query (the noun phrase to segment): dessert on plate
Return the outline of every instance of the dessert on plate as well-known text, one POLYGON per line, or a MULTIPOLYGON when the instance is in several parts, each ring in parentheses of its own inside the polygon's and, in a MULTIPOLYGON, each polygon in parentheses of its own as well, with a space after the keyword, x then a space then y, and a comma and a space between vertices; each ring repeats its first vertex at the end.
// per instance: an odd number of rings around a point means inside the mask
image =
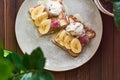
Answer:
POLYGON ((60 30, 65 28, 68 24, 67 16, 65 11, 64 6, 61 0, 44 0, 46 1, 42 1, 40 4, 29 9, 30 16, 34 23, 37 29, 40 34, 40 36, 56 32, 60 30))
POLYGON ((73 16, 74 15, 67 16, 66 13, 62 0, 46 0, 41 2, 40 3, 40 4, 29 9, 30 16, 34 23, 37 29, 40 34, 40 36, 41 36, 53 33, 58 32, 57 35, 54 36, 51 41, 56 45, 60 47, 70 54, 72 57, 76 57, 81 53, 83 49, 90 41, 90 40, 94 38, 96 34, 95 31, 88 27, 83 23, 82 24, 81 18, 78 14, 73 16))
POLYGON ((83 49, 84 47, 85 46, 89 43, 91 39, 95 37, 96 33, 95 35, 94 29, 93 31, 92 29, 88 27, 80 21, 75 17, 71 15, 68 17, 70 23, 71 24, 67 25, 67 27, 59 32, 54 38, 53 36, 52 42, 56 45, 60 47, 69 53, 71 56, 76 57, 78 56, 83 49))

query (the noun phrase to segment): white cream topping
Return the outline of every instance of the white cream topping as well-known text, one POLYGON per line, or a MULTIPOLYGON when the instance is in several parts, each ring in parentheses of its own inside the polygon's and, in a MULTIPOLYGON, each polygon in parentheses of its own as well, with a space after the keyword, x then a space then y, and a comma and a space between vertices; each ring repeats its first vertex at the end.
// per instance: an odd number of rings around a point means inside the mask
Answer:
POLYGON ((62 5, 58 2, 50 0, 48 0, 46 3, 46 9, 49 13, 50 14, 54 16, 57 16, 61 13, 62 9, 62 5))
POLYGON ((66 27, 66 31, 72 35, 75 36, 84 36, 85 34, 85 30, 83 24, 82 24, 78 22, 73 22, 75 23, 71 23, 66 27))

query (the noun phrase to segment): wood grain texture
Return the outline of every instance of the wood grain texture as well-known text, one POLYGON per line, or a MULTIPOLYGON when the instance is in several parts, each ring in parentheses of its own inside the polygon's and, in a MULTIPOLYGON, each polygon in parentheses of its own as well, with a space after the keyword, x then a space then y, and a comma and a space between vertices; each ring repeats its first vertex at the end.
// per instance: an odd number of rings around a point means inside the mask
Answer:
POLYGON ((120 80, 120 32, 116 29, 118 28, 114 28, 114 53, 113 57, 114 65, 113 63, 114 69, 113 67, 114 71, 113 73, 114 77, 114 80, 120 80))
POLYGON ((78 79, 77 75, 78 76, 77 72, 78 74, 78 69, 73 69, 75 70, 72 70, 65 72, 65 78, 63 79, 68 80, 78 80, 78 79))
POLYGON ((54 74, 55 80, 65 80, 65 72, 51 72, 54 74))
POLYGON ((90 68, 90 73, 89 71, 90 76, 90 80, 102 80, 102 68, 101 61, 102 63, 101 58, 101 54, 102 56, 101 52, 102 54, 101 47, 102 49, 101 44, 98 50, 94 56, 90 61, 90 66, 89 64, 90 68))
POLYGON ((114 39, 114 34, 113 36, 114 30, 113 32, 114 27, 113 29, 114 25, 113 22, 113 18, 108 16, 104 14, 102 15, 103 17, 103 27, 104 31, 103 32, 103 37, 101 45, 102 44, 101 50, 102 50, 101 54, 102 54, 101 58, 102 56, 102 64, 101 62, 102 68, 102 80, 113 80, 113 64, 114 66, 113 62, 113 58, 114 52, 113 53, 114 49, 113 51, 114 47, 113 45, 114 39))
MULTIPOLYGON (((51 72, 54 74, 55 78, 55 80, 120 80, 120 45, 120 31, 117 30, 113 22, 113 18, 102 13, 103 25, 103 30, 104 28, 103 36, 102 40, 101 45, 100 45, 98 50, 92 59, 82 66, 76 69, 64 72, 51 72)), ((22 53, 17 43, 15 35, 15 21, 17 13, 19 9, 19 8, 24 0, 0 0, 0 37, 4 43, 5 49, 12 50, 10 51, 18 52, 22 54, 22 53)))
POLYGON ((0 0, 0 41, 4 43, 4 1, 2 0, 0 0))
MULTIPOLYGON (((76 77, 76 80, 90 80, 90 62, 87 62, 87 63, 77 69, 76 71, 78 71, 75 77, 76 77)), ((74 78, 73 80, 75 80, 74 78)), ((68 78, 68 80, 69 80, 69 79, 68 78)))
POLYGON ((16 51, 17 44, 16 43, 15 30, 15 23, 16 11, 15 13, 16 9, 15 2, 17 0, 4 0, 4 23, 5 27, 4 25, 5 31, 4 35, 5 33, 5 49, 11 50, 12 51, 16 51))

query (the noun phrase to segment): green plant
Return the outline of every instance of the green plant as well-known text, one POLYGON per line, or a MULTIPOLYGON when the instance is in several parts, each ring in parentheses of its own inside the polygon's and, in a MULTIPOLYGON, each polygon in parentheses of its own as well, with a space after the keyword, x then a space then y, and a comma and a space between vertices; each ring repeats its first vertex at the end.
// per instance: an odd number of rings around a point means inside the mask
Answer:
POLYGON ((118 28, 120 29, 120 1, 116 2, 114 2, 113 10, 115 23, 118 28))
POLYGON ((109 1, 113 3, 113 8, 114 20, 116 25, 119 30, 120 30, 120 0, 107 0, 105 1, 109 1))
POLYGON ((40 48, 36 48, 36 49, 32 51, 31 55, 29 55, 26 53, 25 55, 21 56, 19 54, 5 50, 1 47, 0 48, 0 80, 54 80, 54 78, 52 74, 48 71, 44 69, 46 59, 45 58, 41 49, 40 48))

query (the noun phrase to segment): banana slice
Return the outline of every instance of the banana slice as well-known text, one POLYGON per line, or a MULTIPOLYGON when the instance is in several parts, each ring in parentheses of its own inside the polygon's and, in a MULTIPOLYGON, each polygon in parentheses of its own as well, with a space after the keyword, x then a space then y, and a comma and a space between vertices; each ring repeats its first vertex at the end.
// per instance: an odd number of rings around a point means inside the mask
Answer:
POLYGON ((38 16, 38 15, 42 13, 44 11, 45 7, 44 5, 41 5, 36 7, 32 10, 31 15, 31 17, 34 21, 38 16))
POLYGON ((60 43, 60 41, 59 37, 61 32, 59 32, 55 38, 55 41, 58 43, 60 43))
POLYGON ((72 51, 75 53, 77 53, 77 54, 81 52, 82 48, 80 41, 76 38, 74 38, 71 42, 70 46, 72 51))
POLYGON ((64 40, 65 46, 67 49, 71 49, 70 44, 73 38, 73 37, 69 35, 67 36, 66 36, 64 40))
POLYGON ((62 40, 64 40, 67 35, 66 31, 64 29, 60 34, 59 38, 62 40))
POLYGON ((39 15, 38 16, 35 20, 35 25, 39 27, 40 25, 41 27, 41 22, 47 19, 48 17, 48 16, 47 12, 44 12, 39 15))
POLYGON ((38 28, 39 32, 43 35, 48 33, 50 29, 51 21, 51 19, 46 19, 48 20, 43 20, 45 21, 41 22, 41 26, 38 28))
POLYGON ((32 8, 29 8, 28 12, 31 14, 34 9, 34 7, 30 7, 32 8))
POLYGON ((60 42, 58 43, 61 44, 62 46, 66 45, 64 43, 64 40, 67 35, 66 31, 64 30, 60 33, 59 38, 60 42))
POLYGON ((57 41, 55 42, 57 42, 62 46, 66 45, 64 44, 64 40, 67 35, 66 31, 64 30, 60 32, 57 36, 55 40, 57 41))

